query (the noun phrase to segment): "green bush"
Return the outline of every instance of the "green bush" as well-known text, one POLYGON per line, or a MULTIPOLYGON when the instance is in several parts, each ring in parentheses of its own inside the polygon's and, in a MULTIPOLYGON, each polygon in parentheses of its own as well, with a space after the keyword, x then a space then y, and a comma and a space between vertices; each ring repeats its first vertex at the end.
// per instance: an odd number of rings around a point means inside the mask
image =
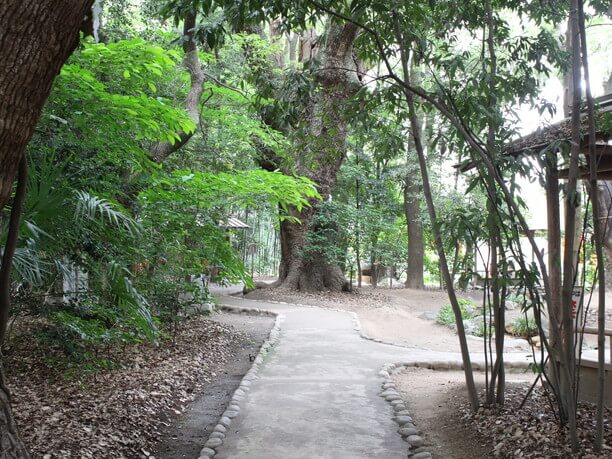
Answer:
POLYGON ((511 322, 509 329, 513 335, 522 337, 527 338, 538 335, 539 331, 536 323, 534 318, 521 316, 511 322))
MULTIPOLYGON (((440 324, 449 326, 450 325, 455 324, 455 318, 453 310, 451 305, 452 304, 448 303, 443 305, 441 309, 440 309, 436 318, 436 322, 440 324)), ((469 319, 479 314, 477 306, 475 303, 469 300, 462 299, 458 299, 459 306, 461 310, 461 313, 463 320, 469 319)))

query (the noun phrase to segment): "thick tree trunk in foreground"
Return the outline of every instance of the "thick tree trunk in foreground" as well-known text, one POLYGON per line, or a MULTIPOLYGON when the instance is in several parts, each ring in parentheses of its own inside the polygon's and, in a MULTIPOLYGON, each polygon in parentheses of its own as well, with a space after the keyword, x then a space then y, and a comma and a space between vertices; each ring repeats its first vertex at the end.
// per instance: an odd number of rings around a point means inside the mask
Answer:
MULTIPOLYGON (((0 211, 4 208, 12 193, 14 177, 33 133, 43 106, 50 92, 52 84, 62 65, 78 44, 79 30, 86 28, 89 32, 91 24, 90 12, 93 0, 2 0, 0 4, 0 87, 0 211)), ((0 458, 22 458, 29 456, 19 437, 10 408, 10 400, 0 362, 0 458)), ((4 302, 0 317, 8 317, 9 304, 4 302)), ((0 327, 3 331, 7 324, 2 319, 0 327)), ((2 291, 3 298, 8 295, 8 291, 2 291)))
MULTIPOLYGON (((319 55, 320 65, 315 71, 319 88, 306 108, 305 115, 308 123, 296 149, 299 153, 296 170, 298 174, 308 177, 317 183, 319 192, 326 202, 330 197, 336 182, 336 176, 345 156, 346 150, 347 120, 344 115, 346 101, 355 94, 360 85, 355 72, 356 66, 353 56, 353 43, 357 34, 357 27, 352 24, 339 24, 332 22, 329 26, 327 40, 319 55)), ((290 212, 300 220, 301 224, 284 221, 281 225, 281 259, 278 285, 283 288, 315 291, 326 290, 339 291, 347 288, 347 282, 341 269, 337 264, 330 263, 324 252, 308 249, 307 231, 318 231, 313 221, 317 211, 317 203, 313 203, 313 207, 304 209, 301 213, 294 209, 290 212)))
POLYGON ((347 282, 339 265, 326 263, 324 253, 309 252, 305 255, 303 251, 307 244, 306 235, 311 228, 312 220, 317 208, 311 208, 301 213, 293 212, 294 216, 300 218, 302 225, 284 221, 281 224, 281 261, 279 271, 280 287, 296 290, 317 291, 340 291, 347 288, 347 282))
POLYGON ((4 207, 11 193, 13 181, 19 162, 32 135, 42 108, 49 94, 52 84, 62 65, 78 44, 79 33, 94 0, 1 0, 0 6, 0 97, 0 210, 4 207))

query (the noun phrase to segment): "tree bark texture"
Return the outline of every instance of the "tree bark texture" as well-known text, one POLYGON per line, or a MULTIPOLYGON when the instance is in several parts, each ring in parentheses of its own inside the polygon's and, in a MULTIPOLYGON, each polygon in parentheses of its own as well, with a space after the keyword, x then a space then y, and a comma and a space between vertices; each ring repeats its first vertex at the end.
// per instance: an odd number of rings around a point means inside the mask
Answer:
POLYGON ((0 359, 0 457, 8 459, 21 459, 30 457, 28 452, 21 440, 13 416, 10 406, 10 395, 8 389, 5 384, 4 370, 0 359))
MULTIPOLYGON (((424 252, 423 231, 421 215, 421 202, 423 198, 423 190, 418 167, 414 166, 419 163, 416 155, 415 136, 414 134, 409 137, 407 147, 408 149, 406 157, 408 171, 404 180, 404 210, 407 224, 408 242, 407 279, 405 284, 407 288, 424 289, 424 280, 423 276, 424 264, 424 252)), ((421 74, 417 66, 413 62, 411 68, 413 83, 420 84, 422 79, 421 74)), ((419 125, 422 131, 423 122, 421 113, 419 113, 419 125)), ((422 136, 424 132, 419 132, 418 135, 422 136)))
MULTIPOLYGON (((26 147, 32 136, 44 104, 51 90, 52 84, 62 65, 79 43, 79 30, 91 31, 92 21, 91 14, 92 0, 3 0, 0 4, 0 87, 0 211, 4 208, 12 193, 14 178, 25 153, 26 147)), ((29 456, 17 433, 16 426, 11 413, 9 393, 4 383, 4 376, 0 367, 0 458, 23 458, 29 456)), ((2 291, 3 298, 7 295, 8 291, 2 291)))
POLYGON ((0 4, 0 83, 0 210, 4 207, 11 193, 13 181, 21 158, 32 135, 44 103, 50 92, 52 84, 62 65, 78 44, 80 28, 90 27, 91 18, 86 17, 90 12, 93 0, 3 0, 0 4))
POLYGON ((416 174, 408 173, 405 178, 404 195, 404 208, 407 225, 408 239, 408 261, 406 287, 416 289, 424 289, 424 284, 423 272, 424 266, 424 255, 423 232, 421 217, 420 198, 422 194, 422 190, 418 180, 416 174))
MULTIPOLYGON (((338 171, 346 155, 347 120, 345 116, 345 103, 358 91, 359 83, 355 72, 356 66, 353 54, 353 45, 358 29, 352 24, 341 24, 330 22, 326 41, 318 55, 320 64, 315 72, 318 89, 305 108, 305 117, 307 124, 297 136, 295 172, 309 178, 317 183, 319 192, 325 202, 329 200, 335 185, 338 171)), ((291 214, 299 219, 301 224, 286 220, 281 223, 281 258, 278 285, 283 288, 298 290, 318 291, 325 290, 340 291, 347 288, 347 282, 340 266, 329 262, 324 251, 308 250, 307 232, 317 230, 314 220, 319 205, 313 201, 313 206, 302 210, 302 212, 292 209, 291 214)))

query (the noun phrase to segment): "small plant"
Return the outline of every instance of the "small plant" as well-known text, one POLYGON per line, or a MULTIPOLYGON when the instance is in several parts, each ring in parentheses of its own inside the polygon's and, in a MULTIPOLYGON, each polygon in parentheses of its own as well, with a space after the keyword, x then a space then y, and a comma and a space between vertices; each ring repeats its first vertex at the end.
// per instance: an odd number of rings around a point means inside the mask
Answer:
MULTIPOLYGON (((455 324, 455 318, 453 310, 451 304, 447 302, 439 311, 436 318, 436 322, 443 325, 449 326, 455 324)), ((463 320, 469 319, 479 314, 479 312, 476 304, 469 300, 462 299, 458 299, 460 309, 463 320)))
POLYGON ((530 317, 520 316, 513 321, 508 328, 511 334, 522 337, 527 339, 533 336, 538 335, 539 331, 536 323, 534 319, 530 317))

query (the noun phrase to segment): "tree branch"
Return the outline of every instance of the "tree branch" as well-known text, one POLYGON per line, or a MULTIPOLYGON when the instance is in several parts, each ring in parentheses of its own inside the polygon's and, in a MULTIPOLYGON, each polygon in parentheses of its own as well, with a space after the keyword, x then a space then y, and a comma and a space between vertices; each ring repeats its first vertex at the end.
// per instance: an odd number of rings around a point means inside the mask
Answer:
MULTIPOLYGON (((200 122, 200 114, 198 108, 203 91, 204 76, 199 59, 197 46, 194 37, 197 16, 195 12, 189 12, 184 19, 183 32, 183 48, 185 55, 183 63, 190 75, 191 85, 185 101, 185 108, 189 115, 197 126, 200 122)), ((151 151, 151 159, 158 163, 162 162, 185 145, 192 137, 193 133, 178 132, 179 138, 175 143, 165 142, 161 142, 155 145, 151 151)))

